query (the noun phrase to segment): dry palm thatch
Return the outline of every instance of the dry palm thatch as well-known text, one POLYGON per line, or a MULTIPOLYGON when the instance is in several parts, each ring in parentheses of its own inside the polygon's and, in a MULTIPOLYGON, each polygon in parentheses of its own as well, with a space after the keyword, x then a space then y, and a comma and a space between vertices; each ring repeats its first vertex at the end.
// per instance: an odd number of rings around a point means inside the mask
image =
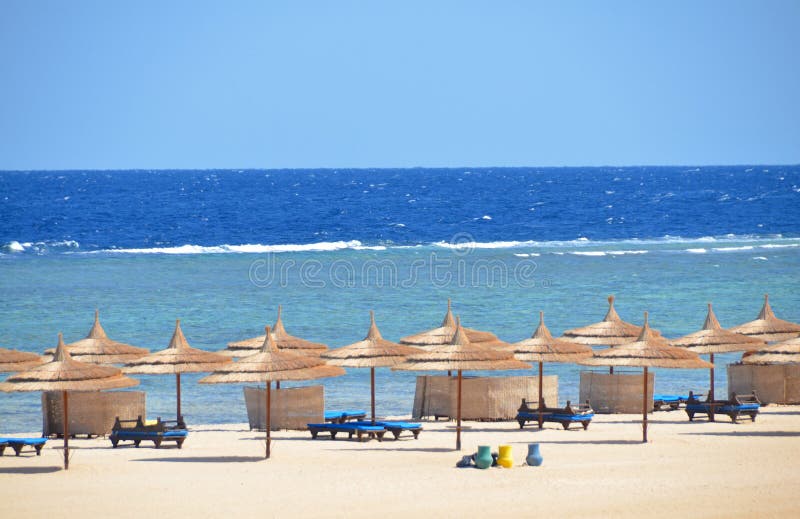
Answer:
MULTIPOLYGON (((282 320, 282 306, 279 305, 277 318, 272 329, 273 337, 279 349, 293 351, 307 355, 317 356, 329 349, 325 344, 317 343, 293 336, 286 332, 282 320)), ((227 348, 223 353, 227 355, 236 356, 242 356, 259 351, 265 340, 265 336, 263 335, 244 340, 228 343, 227 348)))
POLYGON ((512 352, 516 358, 520 360, 538 363, 538 395, 539 418, 538 423, 540 430, 543 426, 543 411, 544 407, 543 396, 543 362, 567 363, 574 362, 592 355, 592 348, 586 345, 571 342, 561 339, 554 338, 544 323, 543 312, 539 312, 540 321, 538 326, 531 338, 510 345, 502 349, 512 352))
MULTIPOLYGON (((445 345, 451 342, 456 330, 456 322, 453 316, 451 308, 451 299, 447 300, 447 311, 441 326, 430 330, 413 335, 401 338, 398 343, 422 348, 427 350, 440 345, 445 345)), ((490 343, 491 346, 496 347, 505 346, 506 344, 498 339, 498 337, 491 333, 467 328, 463 328, 470 342, 475 343, 490 343)))
POLYGON ((361 368, 370 367, 371 393, 371 417, 373 424, 375 421, 375 368, 393 366, 398 364, 404 360, 406 356, 424 352, 421 349, 388 341, 383 339, 377 327, 374 317, 374 312, 370 310, 370 327, 364 340, 323 353, 320 357, 328 359, 330 364, 340 366, 361 368))
POLYGON ((800 336, 800 324, 798 324, 783 320, 776 317, 769 303, 769 296, 765 293, 763 306, 756 320, 751 321, 734 327, 729 329, 729 331, 761 339, 770 342, 783 341, 800 336))
POLYGON ((235 362, 218 367, 212 374, 201 379, 200 383, 210 384, 215 383, 237 383, 266 382, 266 458, 270 458, 271 442, 271 381, 292 380, 307 380, 337 376, 345 374, 344 368, 327 365, 321 359, 278 349, 269 327, 265 327, 265 339, 259 352, 242 358, 235 362))
MULTIPOLYGON (((709 362, 714 363, 714 354, 718 353, 757 350, 767 345, 763 340, 736 333, 723 329, 719 323, 713 311, 711 303, 709 303, 707 316, 702 329, 698 331, 669 342, 673 346, 685 348, 699 354, 710 354, 709 362)), ((710 380, 709 399, 714 400, 715 384, 714 369, 713 366, 710 370, 710 380)))
POLYGON ((182 422, 181 408, 180 375, 183 373, 212 371, 222 364, 231 362, 231 358, 225 356, 191 347, 187 341, 180 327, 180 320, 176 320, 175 330, 167 348, 150 354, 127 363, 123 371, 127 373, 142 374, 175 374, 176 378, 177 406, 177 421, 182 422))
POLYGON ((763 348, 755 353, 747 356, 742 359, 743 364, 789 364, 800 363, 800 337, 788 340, 763 348))
POLYGON ((17 372, 29 369, 42 364, 47 360, 34 353, 26 352, 15 350, 0 348, 0 372, 17 372))
POLYGON ((643 442, 647 442, 647 413, 648 409, 647 394, 648 367, 677 368, 710 368, 714 365, 702 360, 697 354, 686 349, 670 346, 664 338, 655 335, 648 325, 648 312, 645 312, 643 329, 636 341, 600 351, 595 351, 593 356, 579 361, 579 364, 594 366, 628 366, 643 367, 643 442))
POLYGON ((25 391, 62 391, 63 395, 64 451, 64 467, 66 471, 69 467, 68 391, 86 391, 123 388, 137 385, 139 381, 124 376, 119 368, 103 366, 80 362, 72 359, 64 344, 62 334, 59 332, 57 345, 54 355, 53 360, 30 370, 13 375, 0 384, 0 391, 10 392, 25 391))
MULTIPOLYGON (((86 338, 66 345, 67 349, 75 360, 97 364, 120 364, 140 358, 149 353, 148 349, 132 346, 109 339, 99 321, 99 311, 96 309, 93 326, 86 338)), ((53 355, 54 349, 45 350, 45 355, 53 355)))
POLYGON ((514 358, 513 353, 491 348, 479 343, 474 344, 470 342, 465 331, 457 318, 456 323, 456 330, 449 344, 438 346, 421 353, 408 356, 405 361, 393 367, 394 370, 420 371, 457 371, 458 388, 457 409, 457 427, 456 450, 461 450, 461 402, 462 370, 514 370, 531 368, 530 365, 514 358))
MULTIPOLYGON (((617 313, 614 307, 614 303, 615 297, 612 295, 608 297, 609 308, 603 320, 597 323, 574 329, 566 330, 562 336, 568 340, 582 344, 597 345, 615 346, 635 341, 642 331, 642 328, 622 320, 617 313)), ((655 330, 651 331, 657 335, 661 335, 655 330)))

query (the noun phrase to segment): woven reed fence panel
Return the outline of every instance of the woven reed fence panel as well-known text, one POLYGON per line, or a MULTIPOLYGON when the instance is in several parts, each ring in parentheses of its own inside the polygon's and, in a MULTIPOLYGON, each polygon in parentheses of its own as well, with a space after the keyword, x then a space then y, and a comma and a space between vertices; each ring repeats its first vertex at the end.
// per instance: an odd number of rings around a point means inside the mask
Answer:
MULTIPOLYGON (((514 419, 522 399, 538 400, 538 377, 516 376, 514 377, 465 377, 462 381, 462 419, 490 421, 514 419)), ((457 381, 456 377, 438 376, 418 376, 412 415, 415 420, 425 417, 455 417, 457 409, 457 381)), ((558 403, 558 377, 554 375, 543 376, 543 392, 546 403, 558 403)))
POLYGON ((755 391, 762 403, 793 404, 800 404, 800 365, 794 364, 753 365, 737 364, 729 364, 727 368, 729 397, 734 391, 738 394, 747 394, 755 391))
MULTIPOLYGON (((324 421, 324 387, 319 385, 305 387, 273 389, 271 393, 271 430, 277 430, 284 429, 305 430, 308 423, 319 423, 324 421)), ((266 430, 266 390, 254 387, 245 387, 244 392, 250 430, 266 430)))
MULTIPOLYGON (((637 414, 642 412, 642 404, 643 378, 641 373, 616 373, 612 374, 589 371, 583 371, 580 378, 579 401, 584 402, 588 401, 596 413, 614 413, 637 414)), ((652 413, 653 403, 653 392, 655 376, 653 372, 648 372, 648 382, 647 407, 652 413)))
MULTIPOLYGON (((139 391, 125 391, 103 392, 96 391, 84 392, 75 392, 69 391, 69 434, 108 435, 111 431, 117 416, 121 419, 135 419, 139 416, 146 418, 145 392, 139 391)), ((58 435, 63 434, 63 401, 62 392, 42 392, 43 436, 58 435)))

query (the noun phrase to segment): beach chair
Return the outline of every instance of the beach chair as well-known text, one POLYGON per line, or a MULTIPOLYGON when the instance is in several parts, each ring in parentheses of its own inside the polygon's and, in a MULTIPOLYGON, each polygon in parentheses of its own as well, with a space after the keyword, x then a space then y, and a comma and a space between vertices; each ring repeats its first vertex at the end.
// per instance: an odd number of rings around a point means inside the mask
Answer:
POLYGON ((358 421, 363 420, 366 416, 366 411, 362 410, 345 410, 341 411, 324 411, 324 418, 326 422, 339 423, 343 423, 349 421, 358 421))
POLYGON ((748 416, 754 422, 759 411, 760 407, 760 401, 755 393, 744 395, 738 395, 732 392, 732 397, 727 400, 717 400, 711 401, 698 399, 691 391, 685 409, 690 421, 694 420, 695 415, 700 414, 704 414, 708 416, 709 421, 715 421, 714 417, 718 414, 722 414, 726 415, 731 419, 732 423, 736 423, 740 416, 748 416))
POLYGON ((159 448, 164 441, 175 441, 179 450, 188 435, 185 423, 181 420, 174 420, 162 421, 160 417, 153 423, 143 421, 141 415, 135 420, 121 420, 117 417, 109 438, 114 449, 120 441, 132 441, 137 449, 143 440, 153 441, 155 447, 159 448))
POLYGON ((381 442, 386 431, 385 427, 377 425, 365 425, 354 422, 347 422, 343 423, 311 423, 306 425, 313 439, 317 439, 319 433, 324 432, 329 434, 333 441, 338 433, 348 433, 348 439, 352 439, 354 435, 357 437, 358 441, 374 438, 381 442))
MULTIPOLYGON (((584 430, 588 429, 589 424, 594 416, 593 410, 587 401, 585 404, 572 404, 568 400, 564 408, 554 408, 545 406, 542 411, 543 417, 543 422, 550 422, 559 423, 565 431, 571 425, 577 423, 583 426, 584 430)), ((527 422, 533 422, 538 424, 539 416, 538 402, 535 408, 526 399, 522 399, 522 404, 518 410, 516 418, 521 430, 527 422)))
MULTIPOLYGON (((418 439, 419 434, 423 429, 420 423, 397 421, 376 421, 374 425, 384 427, 384 429, 392 434, 395 440, 397 440, 403 432, 410 432, 413 436, 414 439, 418 439)), ((351 422, 350 423, 361 425, 372 425, 372 421, 364 420, 365 421, 351 422)))
POLYGON ((19 456, 25 447, 31 447, 34 449, 37 456, 41 455, 41 451, 47 441, 47 438, 38 438, 0 438, 0 456, 3 455, 6 447, 12 448, 17 456, 19 456))
MULTIPOLYGON (((658 394, 653 394, 653 411, 668 411, 677 410, 689 400, 689 395, 658 394)), ((695 399, 701 395, 694 395, 695 399)))

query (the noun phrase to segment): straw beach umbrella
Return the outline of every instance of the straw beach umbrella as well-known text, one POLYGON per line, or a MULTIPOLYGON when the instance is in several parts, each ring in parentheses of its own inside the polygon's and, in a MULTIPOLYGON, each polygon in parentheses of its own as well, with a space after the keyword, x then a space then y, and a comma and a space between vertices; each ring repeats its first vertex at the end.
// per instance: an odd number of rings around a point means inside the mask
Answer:
POLYGON ((513 352, 490 348, 479 343, 471 343, 466 332, 460 325, 460 321, 456 319, 456 330, 449 344, 439 346, 428 350, 422 353, 408 356, 405 361, 393 367, 392 370, 423 371, 457 371, 457 405, 456 450, 461 450, 462 370, 508 370, 529 369, 530 365, 514 358, 513 352))
POLYGON ((108 366, 101 366, 77 361, 72 359, 64 344, 62 334, 58 333, 58 341, 53 360, 30 370, 12 375, 4 382, 0 384, 0 391, 10 392, 23 391, 61 391, 63 398, 64 469, 69 470, 69 436, 68 391, 91 391, 122 388, 136 386, 140 381, 123 376, 120 369, 108 366))
POLYGON ((748 364, 789 364, 800 363, 800 337, 765 347, 753 354, 743 358, 741 363, 748 364))
POLYGON ((763 306, 756 320, 751 321, 734 327, 729 329, 729 331, 753 337, 764 340, 768 342, 774 342, 787 340, 800 336, 800 324, 798 324, 783 320, 776 317, 769 303, 769 295, 765 293, 763 306))
MULTIPOLYGON (((398 343, 425 349, 430 349, 442 345, 446 345, 450 343, 456 331, 456 322, 453 316, 451 308, 451 300, 447 299, 447 311, 442 323, 439 327, 413 335, 401 338, 398 343)), ((494 346, 502 346, 507 344, 498 339, 498 337, 491 333, 467 328, 463 328, 469 341, 473 343, 490 343, 494 346)))
POLYGON ((176 320, 175 329, 170 342, 167 348, 129 362, 123 370, 125 373, 138 374, 175 374, 176 378, 177 406, 177 419, 179 423, 183 421, 181 411, 181 373, 208 372, 212 371, 222 364, 229 363, 232 359, 225 356, 191 347, 185 338, 180 326, 180 320, 176 320))
POLYGON ((10 349, 0 348, 0 372, 17 372, 29 369, 42 364, 47 360, 34 353, 24 352, 10 349))
MULTIPOLYGON (((307 355, 319 355, 329 349, 325 344, 317 343, 293 336, 286 331, 282 321, 282 308, 279 304, 277 318, 272 328, 273 337, 278 348, 282 350, 288 350, 307 355)), ((235 356, 243 356, 258 352, 262 347, 265 341, 265 336, 261 335, 248 339, 229 343, 223 353, 235 356)))
MULTIPOLYGON (((763 340, 722 329, 713 311, 711 303, 708 303, 708 312, 702 329, 698 331, 669 342, 673 346, 685 348, 699 354, 709 354, 709 362, 714 364, 714 353, 720 353, 755 350, 767 345, 763 340)), ((714 367, 710 367, 710 381, 709 400, 713 400, 715 388, 714 367)))
MULTIPOLYGON (((636 341, 641 332, 642 328, 622 320, 617 313, 614 307, 615 296, 611 295, 608 298, 609 308, 603 320, 583 327, 563 331, 562 337, 572 342, 589 345, 596 345, 615 346, 636 341)), ((660 335, 657 330, 652 330, 653 334, 660 335)), ((609 372, 613 374, 613 365, 609 372)))
POLYGON ((242 358, 235 362, 219 366, 212 374, 202 378, 199 382, 204 384, 223 383, 266 383, 266 458, 270 458, 271 450, 271 382, 283 380, 309 380, 337 376, 345 374, 345 370, 339 367, 326 365, 324 361, 317 357, 302 355, 292 352, 279 350, 268 327, 265 327, 265 339, 259 352, 242 358))
MULTIPOLYGON (((93 326, 86 338, 66 345, 67 349, 74 360, 96 364, 122 364, 140 358, 149 353, 147 349, 133 346, 112 340, 107 336, 99 321, 99 311, 96 309, 93 326)), ((54 352, 53 348, 44 352, 51 356, 54 352)))
POLYGON ((571 342, 561 339, 554 338, 544 323, 543 312, 539 311, 540 322, 532 337, 508 346, 502 349, 511 351, 517 359, 532 362, 538 362, 539 369, 538 374, 538 404, 539 410, 538 425, 541 430, 543 426, 543 410, 544 406, 543 395, 543 362, 572 363, 584 358, 592 356, 593 351, 590 346, 571 342))
POLYGON ((647 420, 648 404, 647 400, 648 372, 648 367, 677 368, 709 368, 713 365, 701 359, 697 354, 686 349, 670 346, 664 338, 655 335, 648 325, 648 312, 645 312, 643 329, 636 341, 600 351, 595 351, 592 357, 580 360, 579 364, 594 366, 631 366, 643 368, 643 395, 642 404, 643 442, 647 442, 647 420))
POLYGON ((346 367, 364 368, 370 367, 371 397, 371 418, 373 425, 375 422, 375 367, 392 367, 403 361, 406 356, 424 352, 421 349, 409 346, 394 343, 383 339, 377 327, 374 317, 374 312, 370 310, 370 327, 364 340, 323 353, 321 357, 329 360, 329 364, 346 367))

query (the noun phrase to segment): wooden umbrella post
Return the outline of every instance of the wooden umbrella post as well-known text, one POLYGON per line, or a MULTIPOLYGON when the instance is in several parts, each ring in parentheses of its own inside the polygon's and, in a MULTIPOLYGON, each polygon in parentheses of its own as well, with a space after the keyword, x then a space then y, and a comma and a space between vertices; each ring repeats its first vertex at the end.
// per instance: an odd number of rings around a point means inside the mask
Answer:
POLYGON ((68 471, 69 465, 69 432, 68 397, 68 393, 65 389, 63 392, 63 418, 64 422, 63 424, 64 446, 64 469, 68 471))
MULTIPOLYGON (((715 396, 715 386, 714 367, 712 366, 710 369, 710 387, 709 394, 707 400, 713 403, 715 396)), ((708 417, 710 422, 715 422, 714 410, 714 406, 710 404, 709 409, 708 417)), ((709 360, 713 365, 714 359, 714 354, 710 352, 709 356, 709 360)))
POLYGON ((370 370, 371 382, 371 421, 372 425, 375 425, 375 368, 371 366, 370 370))
POLYGON ((457 373, 457 391, 458 395, 457 400, 457 433, 456 450, 461 450, 461 421, 462 399, 462 370, 459 369, 457 373))
POLYGON ((538 425, 539 429, 543 429, 543 409, 544 405, 543 392, 543 363, 541 360, 539 363, 538 386, 538 405, 539 409, 538 418, 538 425))
POLYGON ((177 417, 178 423, 182 422, 181 413, 181 377, 180 373, 176 373, 176 378, 177 400, 177 417))
POLYGON ((643 418, 643 443, 647 443, 647 439, 648 411, 647 407, 648 373, 648 367, 645 365, 643 373, 643 398, 642 402, 643 418))
POLYGON ((266 391, 266 454, 265 458, 268 459, 270 458, 271 450, 271 382, 267 380, 266 391))

